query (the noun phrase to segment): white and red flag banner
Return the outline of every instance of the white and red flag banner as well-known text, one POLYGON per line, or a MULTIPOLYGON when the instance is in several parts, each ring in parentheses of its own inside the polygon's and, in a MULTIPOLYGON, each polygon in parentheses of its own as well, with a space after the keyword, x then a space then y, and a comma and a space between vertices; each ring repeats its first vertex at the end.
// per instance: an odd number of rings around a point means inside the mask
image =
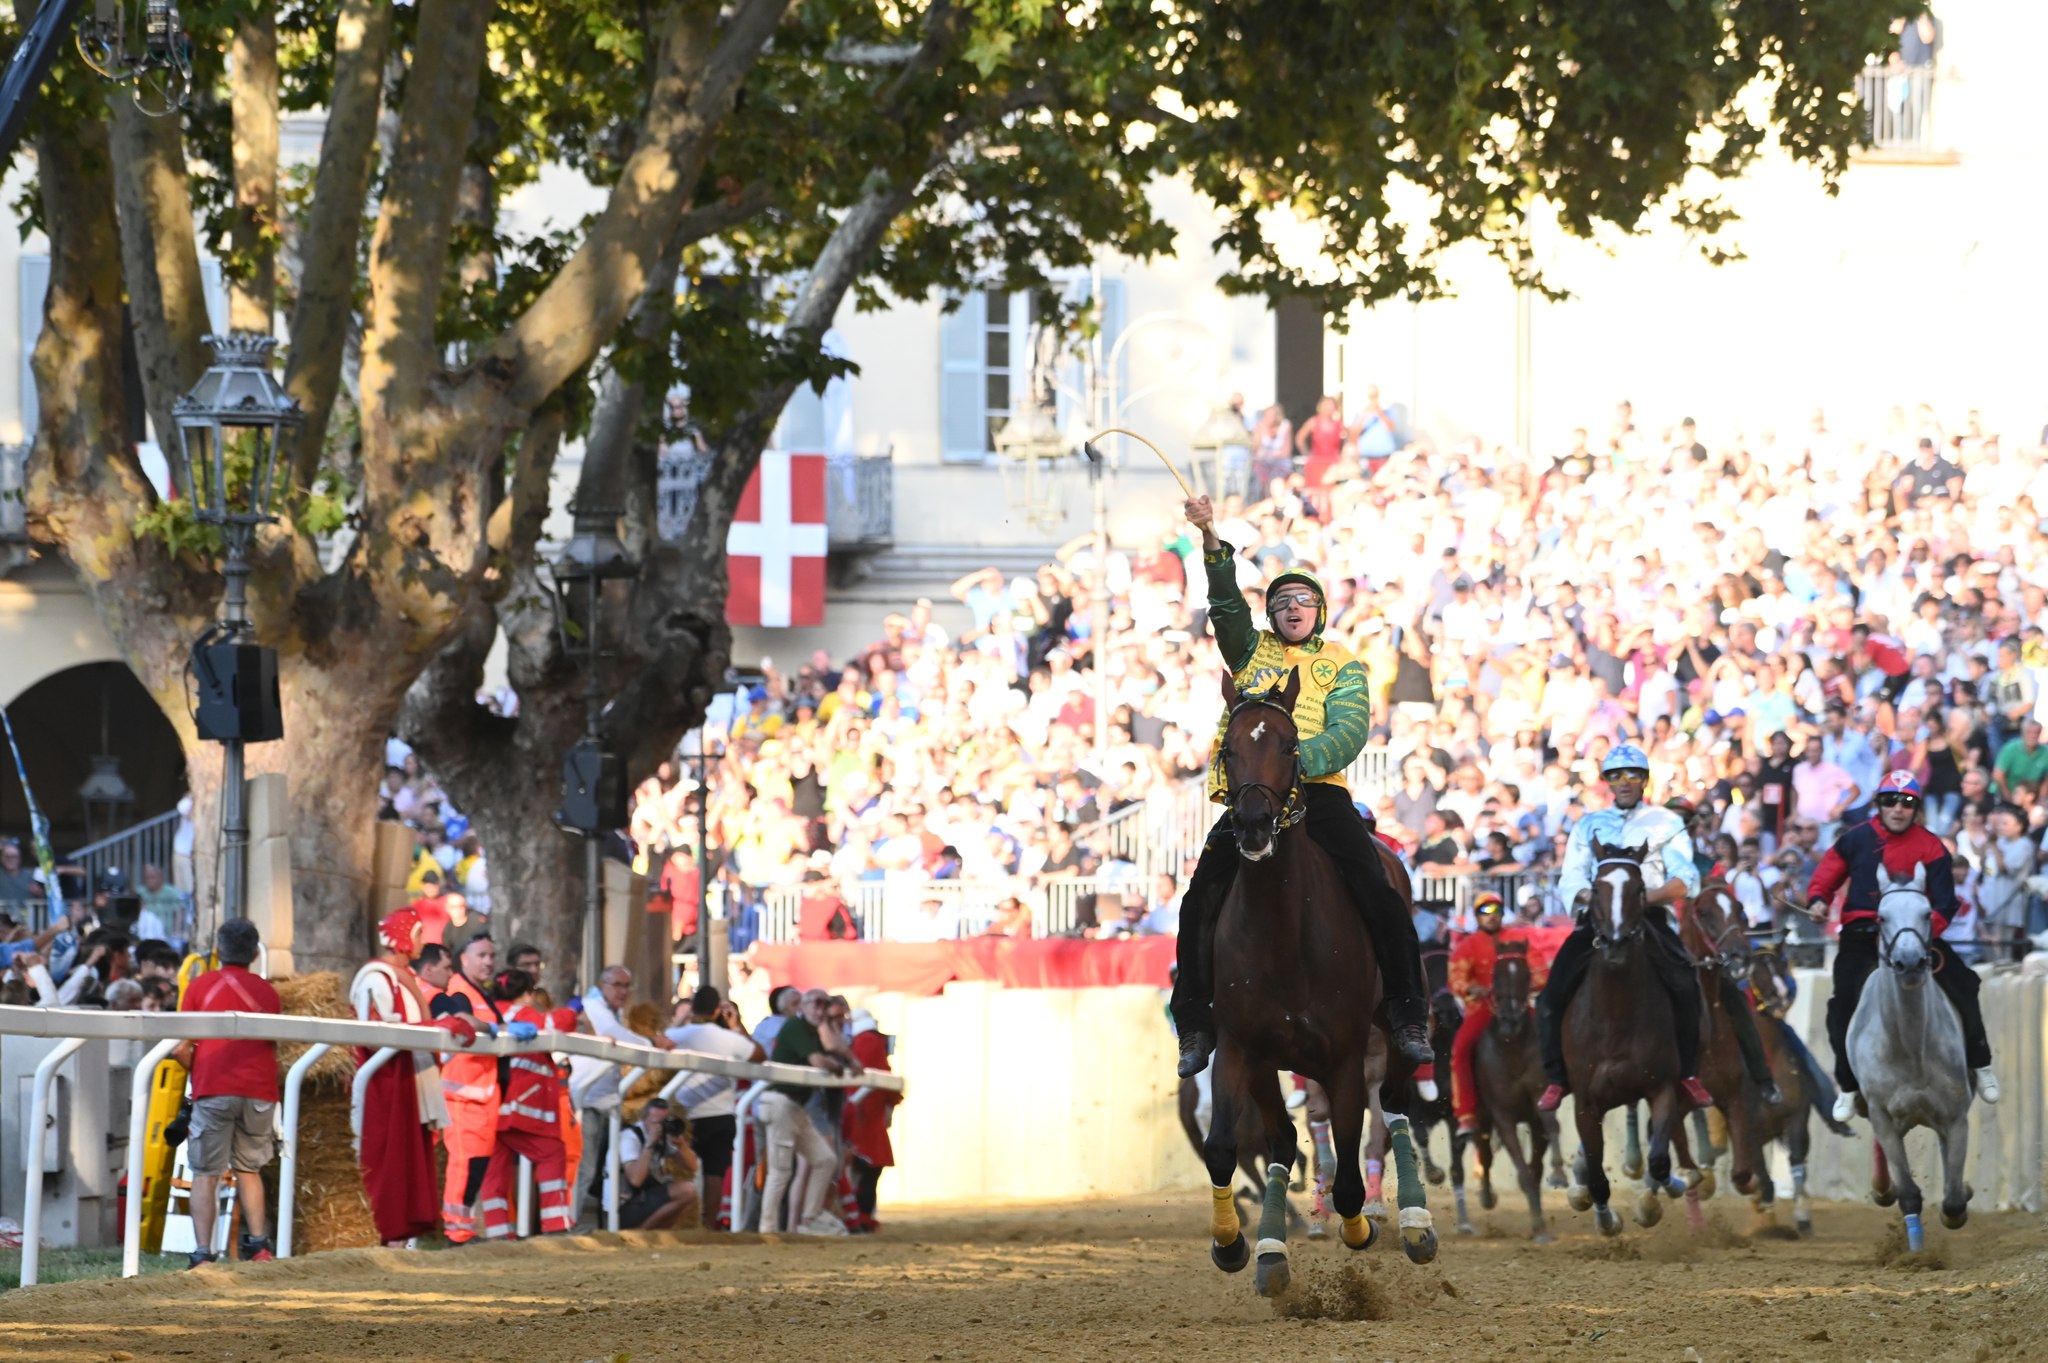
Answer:
POLYGON ((765 451, 740 500, 727 539, 729 590, 726 612, 729 625, 757 627, 802 627, 823 625, 826 581, 826 457, 821 453, 795 453, 765 451))

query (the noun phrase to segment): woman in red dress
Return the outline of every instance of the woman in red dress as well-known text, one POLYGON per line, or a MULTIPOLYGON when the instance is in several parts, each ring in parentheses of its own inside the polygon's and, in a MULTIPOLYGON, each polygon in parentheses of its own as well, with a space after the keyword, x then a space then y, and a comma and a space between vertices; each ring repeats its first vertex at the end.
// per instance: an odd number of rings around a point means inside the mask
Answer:
MULTIPOLYGON (((392 1248, 435 1231, 440 1225, 439 1195, 433 1156, 434 1132, 447 1121, 437 1056, 434 1051, 408 1051, 397 1054, 371 1077, 356 1140, 364 1184, 380 1240, 392 1248)), ((350 1001, 359 1020, 433 1026, 425 999, 429 991, 412 972, 411 963, 424 943, 425 929, 417 913, 408 907, 391 914, 378 926, 382 951, 360 969, 350 988, 350 1001)), ((437 1021, 464 1045, 475 1039, 475 1031, 464 1017, 449 1017, 437 1021)), ((373 1052, 357 1047, 357 1066, 365 1064, 373 1052)))
MULTIPOLYGON (((893 1148, 889 1132, 894 1107, 901 1102, 901 1093, 863 1087, 854 1091, 843 1108, 843 1132, 849 1157, 848 1174, 853 1185, 855 1211, 848 1219, 849 1228, 857 1233, 875 1231, 880 1227, 874 1215, 880 1171, 894 1165, 893 1148)), ((849 1049, 865 1071, 889 1072, 889 1041, 866 1010, 856 1010, 851 1017, 849 1049)))

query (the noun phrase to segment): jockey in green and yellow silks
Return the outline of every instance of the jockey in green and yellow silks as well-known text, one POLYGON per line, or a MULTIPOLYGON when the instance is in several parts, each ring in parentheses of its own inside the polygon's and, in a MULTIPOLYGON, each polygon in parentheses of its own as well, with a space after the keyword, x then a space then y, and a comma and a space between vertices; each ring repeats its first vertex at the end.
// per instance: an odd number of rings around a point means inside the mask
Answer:
MULTIPOLYGON (((1219 549, 1203 553, 1211 581, 1210 624, 1240 694, 1276 690, 1292 671, 1299 670, 1302 685, 1292 713, 1300 740, 1303 781, 1349 790, 1343 773, 1364 745, 1370 729, 1370 700, 1365 667, 1342 646, 1321 636, 1328 620, 1323 585, 1310 573, 1293 571, 1278 575, 1266 590, 1268 613, 1277 628, 1257 630, 1249 607, 1236 587, 1233 550, 1219 542, 1219 549), (1228 596, 1219 595, 1219 577, 1228 584, 1228 596)), ((1228 715, 1220 718, 1210 757, 1208 787, 1210 800, 1223 803, 1226 784, 1221 748, 1228 715)))
MULTIPOLYGON (((1351 800, 1343 773, 1364 746, 1370 727, 1370 697, 1365 667, 1341 645, 1322 637, 1328 611, 1322 584, 1308 572, 1283 572, 1267 588, 1268 629, 1258 629, 1237 582, 1234 551, 1214 534, 1211 501, 1203 496, 1184 502, 1185 515, 1202 533, 1211 626, 1234 685, 1242 695, 1272 691, 1296 672, 1301 680, 1292 714, 1298 731, 1302 787, 1287 822, 1301 821, 1310 837, 1338 864, 1374 943, 1396 1046, 1416 1066, 1430 1064, 1424 979, 1413 918, 1389 881, 1376 837, 1351 800)), ((1239 859, 1229 812, 1214 825, 1183 899, 1175 985, 1169 1007, 1179 1036, 1181 1076, 1200 1073, 1214 1048, 1212 938, 1239 859)), ((1209 796, 1220 803, 1226 798, 1221 745, 1227 714, 1211 750, 1209 796)))

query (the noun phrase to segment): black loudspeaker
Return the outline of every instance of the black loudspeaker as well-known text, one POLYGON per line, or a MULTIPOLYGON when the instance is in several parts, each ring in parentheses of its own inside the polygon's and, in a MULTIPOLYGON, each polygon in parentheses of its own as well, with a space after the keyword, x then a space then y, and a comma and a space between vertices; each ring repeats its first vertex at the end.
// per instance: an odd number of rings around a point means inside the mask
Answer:
POLYGON ((617 756, 601 749, 595 740, 585 739, 571 748, 565 760, 563 772, 564 788, 563 805, 557 821, 562 828, 585 834, 595 834, 625 826, 628 818, 628 795, 623 765, 617 756))
POLYGON ((247 742, 270 742, 284 737, 275 649, 253 644, 220 642, 199 644, 193 651, 192 670, 197 692, 196 726, 200 738, 215 741, 238 739, 247 742))

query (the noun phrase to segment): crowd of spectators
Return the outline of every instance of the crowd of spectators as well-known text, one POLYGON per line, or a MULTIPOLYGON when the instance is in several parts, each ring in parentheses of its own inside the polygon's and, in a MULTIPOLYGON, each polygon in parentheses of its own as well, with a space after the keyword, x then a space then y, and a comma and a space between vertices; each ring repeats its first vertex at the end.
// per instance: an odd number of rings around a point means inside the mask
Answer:
MULTIPOLYGON (((1796 430, 1639 424, 1630 403, 1538 458, 1473 439, 1442 443, 1404 433, 1374 395, 1351 417, 1331 398, 1298 434, 1271 410, 1253 422, 1228 468, 1269 477, 1255 495, 1233 492, 1219 506, 1218 533, 1238 551, 1238 586, 1260 611, 1263 583, 1285 568, 1311 568, 1329 587, 1330 632, 1368 665, 1376 730, 1396 773, 1387 788, 1359 794, 1419 872, 1523 876, 1533 918, 1572 821, 1602 800, 1599 757, 1624 737, 1650 752, 1658 798, 1683 800, 1695 815, 1701 862, 1730 876, 1758 925, 1777 921, 1777 884, 1800 874, 1846 823, 1862 818, 1885 770, 1910 767, 1926 786, 1929 826, 1952 842, 1970 912, 1951 931, 1992 954, 2019 950, 2041 928, 2048 663, 2048 471, 2039 442, 2004 440, 1973 410, 1955 422, 1922 405, 1841 430, 1816 410, 1796 430)), ((843 664, 819 653, 788 673, 765 662, 712 750, 708 828, 714 872, 743 906, 773 887, 813 882, 850 905, 860 882, 902 883, 919 912, 891 919, 892 936, 1030 931, 1019 905, 974 917, 921 883, 1090 876, 1124 894, 1092 898, 1076 930, 1090 937, 1170 928, 1174 879, 1148 884, 1090 847, 1091 825, 1135 803, 1165 799, 1202 769, 1220 702, 1200 562, 1172 504, 1143 543, 1115 546, 1100 565, 1083 537, 1030 577, 974 572, 952 586, 971 623, 954 638, 924 600, 884 619, 881 637, 843 664), (1099 577, 1112 598, 1109 643, 1092 638, 1086 601, 1099 577), (1097 753, 1093 668, 1108 669, 1107 741, 1097 753)), ((632 837, 669 884, 694 891, 699 788, 683 761, 650 777, 636 795, 632 837)), ((857 931, 859 914, 836 910, 811 925, 823 936, 857 931)))

